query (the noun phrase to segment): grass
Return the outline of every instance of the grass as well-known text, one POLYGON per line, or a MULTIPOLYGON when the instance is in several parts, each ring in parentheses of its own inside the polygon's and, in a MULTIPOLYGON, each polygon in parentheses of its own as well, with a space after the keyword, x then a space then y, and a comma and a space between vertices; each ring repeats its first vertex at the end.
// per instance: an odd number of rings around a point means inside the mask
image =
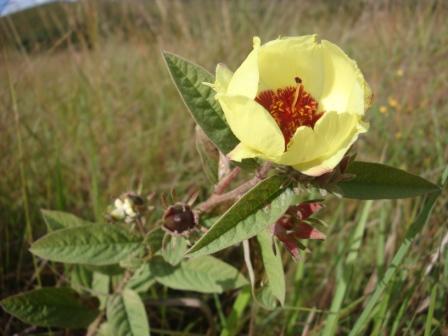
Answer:
MULTIPOLYGON (((27 250, 30 241, 44 234, 44 224, 38 211, 42 208, 66 210, 89 219, 101 219, 106 206, 116 196, 127 190, 171 194, 174 189, 179 200, 192 185, 208 187, 194 147, 194 126, 171 83, 159 51, 165 49, 179 54, 212 70, 217 62, 223 62, 235 69, 250 49, 252 35, 258 35, 265 41, 283 35, 315 33, 338 44, 358 62, 375 94, 374 104, 368 114, 371 129, 358 144, 358 156, 362 159, 387 163, 437 181, 448 163, 448 106, 447 91, 448 45, 447 6, 441 1, 409 2, 354 1, 349 4, 321 0, 296 3, 292 1, 209 1, 130 3, 83 2, 35 9, 0 21, 2 45, 0 68, 0 171, 0 285, 2 298, 37 285, 57 282, 57 276, 46 266, 34 262, 27 250), (29 33, 37 26, 43 35, 29 33)), ((322 214, 329 224, 327 241, 309 244, 312 253, 297 263, 286 261, 288 299, 284 308, 266 311, 247 302, 246 294, 219 296, 220 304, 212 297, 202 297, 216 313, 216 322, 223 335, 241 332, 296 335, 306 331, 308 335, 347 335, 361 318, 365 333, 376 335, 438 335, 448 332, 446 299, 448 291, 448 249, 441 249, 439 258, 433 259, 446 235, 447 193, 438 199, 430 221, 420 229, 374 305, 369 306, 369 295, 384 276, 405 237, 409 225, 417 218, 421 199, 366 203, 331 199, 322 214), (370 308, 368 320, 363 315, 370 308)), ((193 333, 203 333, 206 327, 201 316, 186 309, 164 307, 151 311, 151 323, 160 334, 188 329, 193 333)), ((24 330, 27 326, 0 314, 0 323, 7 334, 24 330)))

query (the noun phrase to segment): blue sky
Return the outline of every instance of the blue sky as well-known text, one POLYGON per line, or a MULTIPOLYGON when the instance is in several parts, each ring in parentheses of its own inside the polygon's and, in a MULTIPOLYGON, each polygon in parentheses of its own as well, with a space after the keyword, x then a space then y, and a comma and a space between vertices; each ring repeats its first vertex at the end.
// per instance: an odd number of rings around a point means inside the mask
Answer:
MULTIPOLYGON (((25 9, 36 6, 48 3, 58 1, 56 0, 0 0, 0 16, 5 16, 25 9)), ((64 0, 62 1, 66 1, 68 0, 64 0)), ((74 0, 69 0, 72 1, 74 0)))

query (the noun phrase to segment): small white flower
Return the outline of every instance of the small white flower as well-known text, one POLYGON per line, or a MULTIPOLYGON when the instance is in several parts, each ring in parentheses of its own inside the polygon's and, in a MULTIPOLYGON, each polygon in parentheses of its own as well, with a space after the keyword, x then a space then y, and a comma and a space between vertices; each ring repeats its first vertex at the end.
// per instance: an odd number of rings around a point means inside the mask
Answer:
POLYGON ((132 198, 126 195, 115 200, 113 205, 109 211, 109 215, 115 220, 123 220, 127 223, 134 221, 138 214, 134 209, 134 204, 132 198))
POLYGON ((123 209, 126 215, 133 218, 137 216, 137 214, 134 210, 133 208, 133 204, 132 200, 128 197, 127 196, 123 203, 122 209, 123 209))

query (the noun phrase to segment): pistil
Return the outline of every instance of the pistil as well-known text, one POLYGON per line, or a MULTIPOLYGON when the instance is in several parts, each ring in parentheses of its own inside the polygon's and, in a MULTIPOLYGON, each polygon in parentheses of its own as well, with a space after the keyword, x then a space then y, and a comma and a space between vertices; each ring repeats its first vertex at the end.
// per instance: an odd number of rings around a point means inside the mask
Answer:
POLYGON ((259 93, 255 99, 260 104, 271 114, 277 123, 281 130, 285 139, 286 146, 293 136, 298 127, 303 126, 313 127, 323 113, 318 111, 318 103, 305 89, 300 77, 295 77, 296 87, 291 86, 274 90, 266 90, 259 93))

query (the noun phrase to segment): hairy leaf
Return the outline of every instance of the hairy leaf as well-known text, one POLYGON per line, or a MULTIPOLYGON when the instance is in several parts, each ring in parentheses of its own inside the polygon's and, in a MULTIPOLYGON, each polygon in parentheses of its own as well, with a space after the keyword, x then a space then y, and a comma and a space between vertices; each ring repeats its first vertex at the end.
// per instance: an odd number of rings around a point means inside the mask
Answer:
POLYGON ((261 232, 257 235, 257 239, 259 243, 261 250, 262 258, 264 266, 268 281, 268 286, 269 286, 273 296, 275 296, 283 306, 285 299, 285 280, 283 266, 280 252, 276 243, 273 241, 272 236, 267 230, 261 232), (272 249, 274 248, 276 249, 277 253, 272 249))
POLYGON ((139 295, 134 291, 128 288, 123 290, 123 292, 114 296, 108 301, 107 308, 107 317, 110 328, 114 332, 113 335, 118 336, 148 336, 150 333, 148 319, 144 305, 139 295))
POLYGON ((175 266, 181 262, 184 257, 188 247, 188 241, 184 237, 178 236, 170 236, 168 243, 164 247, 161 252, 162 257, 163 256, 164 260, 171 264, 175 266))
POLYGON ((48 229, 48 231, 52 231, 61 229, 66 228, 79 226, 89 224, 94 224, 84 220, 72 214, 60 211, 42 209, 41 212, 48 229))
POLYGON ((203 131, 218 148, 224 153, 230 152, 239 142, 230 129, 226 121, 220 105, 214 98, 215 93, 211 88, 203 84, 205 82, 214 82, 214 76, 201 67, 186 60, 172 53, 164 52, 163 54, 172 78, 179 92, 197 124, 199 124, 203 131))
POLYGON ((344 197, 349 198, 368 200, 371 199, 392 199, 413 197, 441 190, 438 186, 418 176, 411 174, 399 169, 376 163, 356 161, 350 164, 346 172, 355 176, 352 180, 338 182, 336 191, 344 197))
POLYGON ((54 261, 69 263, 75 263, 97 265, 103 265, 114 264, 126 258, 140 249, 142 241, 141 238, 133 234, 123 227, 117 225, 105 224, 96 224, 94 225, 86 225, 54 231, 33 243, 30 249, 32 253, 42 258, 54 261))
POLYGON ((78 298, 75 291, 69 288, 41 288, 9 297, 1 301, 0 303, 6 312, 29 324, 38 326, 51 327, 74 328, 82 328, 88 326, 95 318, 98 312, 94 309, 88 307, 81 302, 78 298))
POLYGON ((219 159, 219 152, 215 145, 214 145, 200 127, 199 125, 196 125, 195 132, 195 139, 196 149, 198 153, 201 160, 202 167, 205 174, 208 179, 212 184, 216 184, 218 181, 219 159))
POLYGON ((126 287, 132 289, 137 292, 142 293, 147 292, 150 287, 155 283, 155 277, 151 270, 150 264, 147 263, 140 266, 135 272, 130 279, 126 285, 126 287))
POLYGON ((152 254, 154 254, 159 251, 162 247, 163 240, 165 235, 165 231, 161 228, 157 228, 149 233, 145 239, 146 247, 150 249, 152 254))
POLYGON ((236 268, 212 256, 204 256, 196 258, 190 259, 177 266, 173 266, 166 262, 161 258, 155 258, 148 264, 151 272, 159 283, 171 288, 181 290, 187 290, 205 293, 222 293, 223 291, 241 287, 248 283, 246 279, 240 273, 236 268))
POLYGON ((196 242, 188 252, 192 256, 204 255, 213 253, 250 238, 256 235, 269 225, 274 223, 287 209, 291 204, 295 195, 293 191, 289 189, 284 189, 287 182, 287 178, 279 175, 274 175, 262 181, 249 191, 226 212, 217 221, 204 236, 196 242))

